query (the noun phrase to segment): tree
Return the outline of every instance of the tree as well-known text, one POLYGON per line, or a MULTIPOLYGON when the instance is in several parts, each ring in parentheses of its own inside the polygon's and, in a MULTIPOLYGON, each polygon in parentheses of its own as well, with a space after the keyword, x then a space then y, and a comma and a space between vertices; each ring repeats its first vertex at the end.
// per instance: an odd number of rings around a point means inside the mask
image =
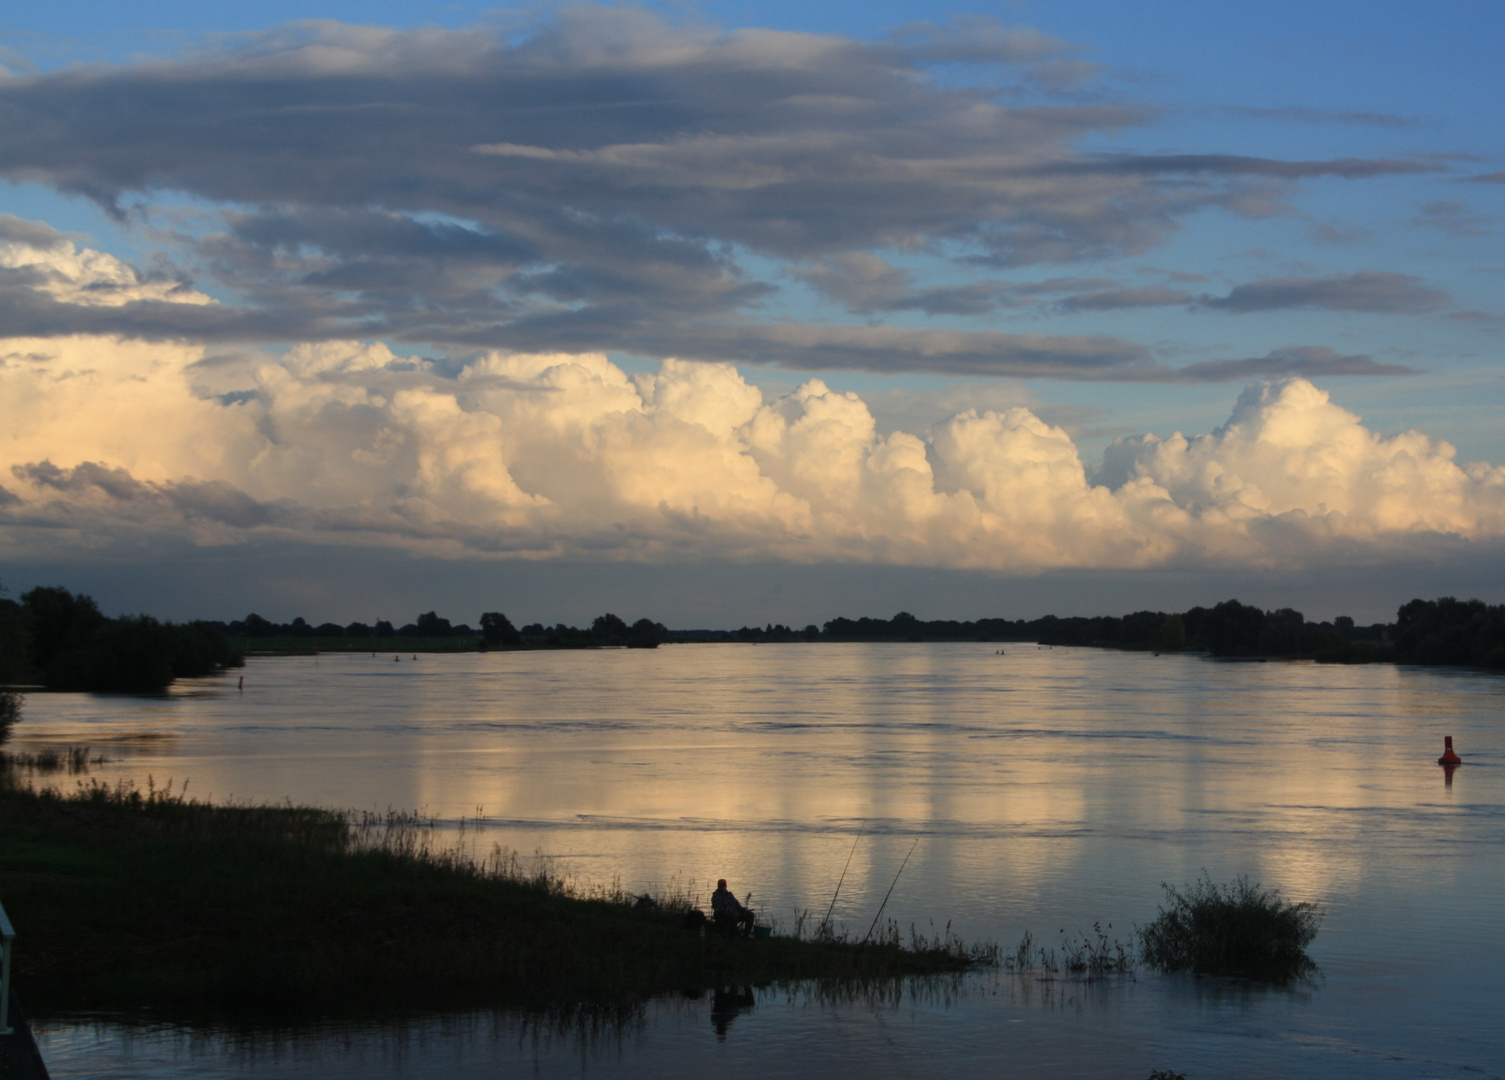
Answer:
MULTIPOLYGON (((23 607, 10 599, 0 596, 0 686, 29 682, 30 652, 30 639, 23 607)), ((0 586, 0 594, 4 591, 0 586)))
POLYGON ((486 612, 481 615, 480 620, 482 649, 490 649, 517 646, 522 643, 521 635, 505 615, 499 612, 486 612))
POLYGON ((1257 607, 1243 605, 1235 599, 1217 604, 1204 618, 1202 630, 1206 647, 1214 656, 1236 656, 1259 655, 1260 641, 1266 618, 1265 613, 1257 607))
POLYGON ((48 673, 63 654, 80 649, 93 633, 103 626, 106 620, 91 597, 73 594, 63 587, 35 587, 21 597, 30 634, 29 660, 31 668, 47 681, 48 673))
POLYGON ((1187 637, 1184 621, 1179 614, 1167 614, 1163 619, 1160 630, 1160 645, 1166 651, 1178 651, 1185 648, 1187 637))
POLYGON ((608 613, 595 618, 592 624, 591 635, 602 641, 613 643, 621 643, 628 635, 629 629, 624 620, 614 614, 608 613))
POLYGON ((655 648, 660 644, 668 640, 668 631, 666 627, 646 618, 641 618, 632 625, 628 642, 629 647, 640 648, 655 648))

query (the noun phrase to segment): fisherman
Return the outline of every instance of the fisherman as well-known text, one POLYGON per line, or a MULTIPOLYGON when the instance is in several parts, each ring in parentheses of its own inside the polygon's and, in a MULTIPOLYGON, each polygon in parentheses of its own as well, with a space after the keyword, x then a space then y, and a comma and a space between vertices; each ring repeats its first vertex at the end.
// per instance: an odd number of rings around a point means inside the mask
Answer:
POLYGON ((745 937, 751 936, 755 920, 755 913, 745 906, 728 890, 726 879, 719 879, 715 890, 712 895, 711 902, 714 920, 718 927, 745 937))

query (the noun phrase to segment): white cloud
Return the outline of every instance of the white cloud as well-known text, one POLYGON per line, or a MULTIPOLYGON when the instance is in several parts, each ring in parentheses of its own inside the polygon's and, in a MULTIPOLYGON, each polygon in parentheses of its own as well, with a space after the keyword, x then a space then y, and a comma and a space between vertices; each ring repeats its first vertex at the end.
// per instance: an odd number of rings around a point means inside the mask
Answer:
POLYGON ((849 561, 1026 571, 1058 567, 1137 567, 1178 564, 1307 565, 1366 547, 1388 551, 1439 535, 1478 541, 1505 534, 1505 469, 1455 463, 1453 448, 1414 431, 1382 438, 1304 379, 1253 385, 1241 396, 1228 424, 1207 436, 1141 436, 1114 443, 1095 482, 1068 434, 1023 408, 963 412, 925 432, 881 435, 865 402, 814 380, 768 400, 730 365, 667 361, 654 373, 631 377, 599 354, 483 354, 452 377, 430 362, 402 359, 381 344, 306 344, 276 355, 211 359, 199 348, 79 337, 0 344, 0 424, 8 433, 0 462, 12 499, 2 508, 4 545, 13 555, 40 545, 94 547, 170 534, 218 545, 269 533, 335 543, 390 545, 447 555, 573 556, 666 562, 713 559, 849 561))
POLYGON ((1505 468, 1485 464, 1457 465, 1455 447, 1412 430, 1385 438, 1365 428, 1357 416, 1332 403, 1327 393, 1300 378, 1253 384, 1241 394, 1229 422, 1212 433, 1188 438, 1178 433, 1165 440, 1152 435, 1117 440, 1106 453, 1103 478, 1120 486, 1120 495, 1137 488, 1146 506, 1161 498, 1202 529, 1219 527, 1231 537, 1252 536, 1261 525, 1278 522, 1313 536, 1372 541, 1415 533, 1452 534, 1473 540, 1498 536, 1505 530, 1505 468))
POLYGON ((106 253, 78 247, 64 236, 46 227, 0 213, 0 271, 15 271, 24 274, 28 286, 60 303, 115 307, 138 301, 155 301, 197 305, 214 304, 213 299, 172 279, 144 279, 133 266, 106 253))

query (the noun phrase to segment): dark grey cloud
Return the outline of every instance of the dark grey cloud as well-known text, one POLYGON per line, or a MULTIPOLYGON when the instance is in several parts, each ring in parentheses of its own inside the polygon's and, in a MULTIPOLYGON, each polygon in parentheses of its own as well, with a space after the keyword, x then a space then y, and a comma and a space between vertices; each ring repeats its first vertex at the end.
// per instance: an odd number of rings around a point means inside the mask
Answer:
POLYGON ((1228 106, 1225 111, 1252 118, 1320 125, 1328 124, 1398 128, 1415 126, 1416 120, 1398 114, 1351 110, 1328 110, 1305 107, 1288 107, 1266 108, 1228 106))
MULTIPOLYGON (((846 327, 785 327, 756 320, 779 286, 750 255, 816 268, 890 249, 956 256, 959 268, 1076 262, 1148 251, 1199 210, 1270 214, 1298 181, 1319 177, 1361 179, 1447 167, 1411 159, 1279 160, 1241 155, 1088 154, 1083 141, 1147 122, 1155 113, 1142 105, 1014 92, 1080 76, 1086 69, 1069 43, 985 20, 911 26, 882 41, 671 24, 635 8, 571 7, 511 38, 490 29, 395 31, 322 22, 293 25, 173 58, 10 77, 0 81, 0 176, 84 195, 135 221, 142 213, 195 277, 214 280, 234 302, 209 306, 140 301, 107 308, 59 303, 20 279, 0 283, 0 315, 15 334, 113 333, 222 342, 269 342, 357 336, 509 348, 637 348, 658 355, 720 355, 814 368, 821 353, 875 370, 934 370, 954 356, 966 371, 1062 368, 1068 377, 1144 362, 1139 351, 1121 341, 1083 367, 1075 340, 1021 351, 910 330, 856 348, 846 327), (181 195, 207 203, 218 223, 202 230, 158 221, 152 203, 181 195), (990 85, 962 86, 930 77, 931 65, 985 64, 990 85), (801 336, 824 343, 804 362, 783 342, 801 336)), ((1010 307, 1023 292, 986 279, 924 289, 903 281, 883 287, 805 277, 854 311, 970 316, 1010 307)))
POLYGON ((1423 313, 1436 311, 1452 302, 1447 294, 1428 287, 1415 277, 1398 273, 1367 271, 1350 274, 1311 278, 1293 277, 1265 279, 1234 287, 1226 297, 1201 297, 1198 302, 1203 307, 1239 314, 1301 308, 1364 313, 1423 313))
POLYGON ((1463 178, 1459 178, 1464 182, 1469 182, 1496 183, 1505 184, 1505 171, 1486 174, 1463 178))
POLYGON ((1194 298, 1188 293, 1159 286, 1113 289, 1079 294, 1068 297, 1061 301, 1059 306, 1066 311, 1100 311, 1130 308, 1177 305, 1191 302, 1194 298))
POLYGON ((1440 171, 1440 166, 1432 162, 1403 159, 1346 158, 1329 160, 1290 161, 1231 154, 1181 154, 1177 155, 1103 154, 1075 162, 1044 167, 1051 171, 1076 174, 1092 172, 1153 175, 1206 174, 1225 176, 1256 176, 1290 180, 1329 177, 1360 179, 1386 175, 1402 175, 1440 171))
POLYGON ((1178 382, 1225 382, 1291 376, 1298 376, 1309 379, 1342 376, 1388 376, 1417 374, 1415 370, 1404 366, 1377 361, 1365 354, 1343 355, 1326 346, 1293 346, 1273 351, 1262 357, 1208 361, 1193 364, 1177 369, 1178 382))
POLYGON ((44 223, 23 219, 7 213, 0 213, 0 242, 11 242, 45 249, 63 243, 66 239, 61 232, 44 223))
POLYGON ((1178 306, 1216 310, 1239 314, 1303 308, 1370 313, 1429 313, 1451 304, 1451 298, 1445 293, 1429 287, 1413 276, 1384 272, 1368 271, 1349 274, 1307 278, 1293 277, 1263 279, 1236 286, 1225 296, 1195 295, 1186 291, 1158 286, 1126 287, 1095 290, 1066 296, 1055 304, 1058 309, 1071 312, 1104 311, 1149 307, 1178 306))
POLYGON ((826 296, 841 303, 853 314, 870 314, 915 310, 931 315, 982 315, 1012 304, 1013 287, 1006 282, 987 280, 961 285, 915 288, 912 274, 873 254, 858 253, 833 257, 813 266, 795 268, 790 272, 826 296))

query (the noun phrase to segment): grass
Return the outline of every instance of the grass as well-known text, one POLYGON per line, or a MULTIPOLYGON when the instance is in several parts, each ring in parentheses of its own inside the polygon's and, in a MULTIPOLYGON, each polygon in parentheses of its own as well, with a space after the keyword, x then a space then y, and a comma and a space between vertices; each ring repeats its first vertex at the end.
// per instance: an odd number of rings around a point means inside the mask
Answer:
POLYGON ((1003 966, 1012 973, 1054 976, 1062 973, 1078 978, 1093 979, 1116 975, 1132 974, 1134 967, 1133 951, 1115 939, 1111 940, 1100 924, 1094 923, 1092 937, 1082 934, 1073 939, 1062 930, 1059 950, 1038 944, 1030 932, 1026 932, 1013 952, 1003 957, 1003 966))
POLYGON ((37 788, 12 769, 0 775, 0 892, 18 930, 14 972, 32 1012, 139 1009, 184 1019, 365 1017, 418 1010, 494 1007, 554 1010, 582 1005, 613 1009, 687 987, 811 980, 856 982, 964 970, 988 958, 945 934, 901 944, 896 926, 863 948, 848 941, 778 937, 752 942, 681 928, 689 894, 641 898, 616 889, 586 890, 557 875, 547 863, 498 848, 481 860, 435 846, 437 833, 412 816, 365 817, 299 806, 216 806, 150 785, 146 791, 78 780, 72 793, 37 788))
POLYGON ((1288 903, 1275 891, 1265 891, 1242 876, 1221 887, 1205 876, 1182 892, 1165 883, 1166 902, 1153 922, 1138 931, 1145 964, 1163 972, 1188 971, 1201 974, 1234 975, 1272 981, 1284 981, 1316 971, 1305 950, 1318 933, 1322 915, 1313 903, 1288 903))
POLYGON ((1314 903, 1288 903, 1275 891, 1265 891, 1242 875, 1227 885, 1217 885, 1205 876, 1183 891, 1164 884, 1167 902, 1148 926, 1136 929, 1137 945, 1126 946, 1095 923, 1092 934, 1069 938, 1063 929, 1059 947, 1045 947, 1027 931, 1014 950, 1002 957, 1002 966, 1011 973, 1052 977, 1064 975, 1087 980, 1133 973, 1137 962, 1164 973, 1184 972, 1234 976, 1281 983, 1317 972, 1305 949, 1317 935, 1322 915, 1314 903))

